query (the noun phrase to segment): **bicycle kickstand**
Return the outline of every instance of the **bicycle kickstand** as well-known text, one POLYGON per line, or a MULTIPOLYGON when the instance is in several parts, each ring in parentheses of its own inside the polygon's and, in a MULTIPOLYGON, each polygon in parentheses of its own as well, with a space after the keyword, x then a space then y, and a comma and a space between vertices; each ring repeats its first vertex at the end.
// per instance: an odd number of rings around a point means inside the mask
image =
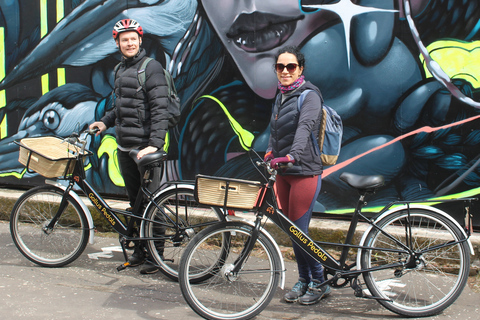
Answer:
POLYGON ((371 299, 379 301, 389 301, 391 302, 393 300, 374 296, 372 295, 366 295, 363 290, 361 286, 358 282, 358 278, 356 277, 353 279, 352 279, 350 283, 352 288, 354 291, 354 295, 357 297, 359 297, 367 299, 371 299))
POLYGON ((128 260, 128 255, 126 251, 126 242, 125 238, 122 238, 120 241, 121 246, 122 250, 125 260, 125 262, 119 266, 117 267, 117 271, 121 271, 127 268, 130 264, 130 263, 128 260))
POLYGON ((363 290, 361 286, 358 282, 358 278, 356 277, 353 279, 352 279, 350 283, 351 287, 354 291, 354 295, 357 297, 365 297, 363 290))

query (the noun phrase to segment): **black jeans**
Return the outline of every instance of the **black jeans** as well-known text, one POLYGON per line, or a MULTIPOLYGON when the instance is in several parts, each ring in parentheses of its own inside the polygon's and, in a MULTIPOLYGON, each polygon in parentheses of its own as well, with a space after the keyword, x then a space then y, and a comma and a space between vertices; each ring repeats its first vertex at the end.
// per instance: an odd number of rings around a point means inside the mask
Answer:
MULTIPOLYGON (((135 161, 129 156, 129 152, 124 152, 117 148, 117 156, 121 174, 124 180, 125 186, 131 207, 134 208, 135 202, 138 195, 138 191, 140 190, 143 177, 135 161)), ((150 173, 149 180, 152 181, 146 186, 151 192, 155 192, 159 188, 161 180, 163 166, 162 165, 150 169, 150 173)), ((155 241, 155 245, 160 256, 163 255, 164 240, 155 241)), ((165 234, 165 227, 160 226, 156 226, 153 235, 157 237, 165 234)), ((147 203, 145 203, 146 199, 143 199, 144 202, 140 208, 144 208, 147 203)), ((143 250, 142 246, 135 245, 142 250, 143 250)), ((140 211, 139 215, 142 215, 140 211)))
MULTIPOLYGON (((130 205, 133 208, 135 204, 136 198, 141 186, 142 178, 143 180, 142 174, 137 166, 136 162, 129 156, 129 152, 124 152, 117 148, 117 155, 121 174, 124 180, 127 193, 129 199, 130 205)), ((159 165, 158 167, 150 168, 150 174, 148 179, 152 181, 148 183, 147 187, 152 193, 156 191, 160 186, 161 181, 162 177, 163 165, 159 165)), ((145 207, 146 203, 143 204, 145 207)))
POLYGON ((141 174, 134 160, 129 156, 129 152, 124 152, 117 148, 117 156, 121 174, 125 184, 125 186, 131 207, 133 208, 135 204, 136 198, 139 190, 141 186, 141 174))

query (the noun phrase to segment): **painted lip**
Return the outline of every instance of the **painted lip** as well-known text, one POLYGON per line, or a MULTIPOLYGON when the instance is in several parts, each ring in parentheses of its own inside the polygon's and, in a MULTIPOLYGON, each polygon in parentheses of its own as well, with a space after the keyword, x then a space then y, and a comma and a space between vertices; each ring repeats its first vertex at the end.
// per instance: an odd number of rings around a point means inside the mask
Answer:
POLYGON ((239 15, 232 25, 227 33, 227 37, 231 39, 238 47, 248 52, 262 52, 270 50, 281 45, 291 37, 295 30, 298 20, 303 19, 303 15, 292 17, 280 16, 256 11, 252 13, 239 15))

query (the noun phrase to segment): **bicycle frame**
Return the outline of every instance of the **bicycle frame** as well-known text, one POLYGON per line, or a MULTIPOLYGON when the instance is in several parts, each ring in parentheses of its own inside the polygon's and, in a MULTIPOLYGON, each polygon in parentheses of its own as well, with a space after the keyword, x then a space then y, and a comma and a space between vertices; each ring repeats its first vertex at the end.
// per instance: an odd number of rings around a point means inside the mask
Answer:
MULTIPOLYGON (((179 274, 179 280, 182 294, 189 305, 200 316, 210 319, 244 319, 256 316, 264 309, 275 295, 275 290, 285 273, 282 254, 275 254, 274 244, 264 228, 269 219, 290 237, 297 254, 297 245, 315 261, 325 267, 322 277, 310 279, 306 297, 298 297, 300 305, 315 303, 330 292, 330 288, 350 286, 354 292, 354 296, 377 301, 387 309, 402 316, 421 317, 438 314, 454 302, 460 295, 468 280, 470 264, 469 232, 445 212, 421 203, 426 202, 440 203, 460 200, 467 218, 464 226, 470 227, 470 205, 475 199, 393 202, 387 205, 372 219, 365 217, 361 211, 367 204, 364 198, 386 184, 382 175, 365 176, 344 172, 339 178, 360 193, 345 239, 339 243, 315 241, 307 235, 308 231, 300 230, 279 208, 273 186, 276 180, 278 167, 261 160, 255 163, 267 171, 267 175, 260 172, 266 180, 256 195, 256 201, 254 205, 255 219, 244 222, 228 222, 207 228, 194 237, 183 253, 179 274), (354 235, 360 220, 369 224, 359 245, 354 235), (195 274, 207 274, 211 277, 198 282, 192 281, 195 274), (326 245, 339 247, 331 250, 326 245)), ((225 208, 229 206, 243 208, 234 201, 226 202, 231 189, 219 183, 205 189, 203 193, 220 192, 215 202, 207 197, 198 197, 199 202, 214 203, 225 208)), ((237 188, 231 188, 232 196, 247 197, 237 192, 237 188)), ((293 301, 289 294, 284 297, 287 302, 293 301)))
MULTIPOLYGON (((91 203, 109 223, 115 231, 124 237, 126 241, 140 239, 132 235, 135 221, 149 221, 159 226, 171 227, 173 224, 179 230, 183 229, 179 224, 179 218, 176 214, 176 221, 172 220, 153 200, 157 194, 150 192, 146 187, 142 186, 138 194, 137 199, 139 199, 135 205, 132 212, 124 210, 115 209, 108 205, 102 196, 96 192, 92 186, 85 180, 86 178, 83 162, 80 158, 76 163, 72 175, 63 179, 69 181, 69 186, 62 188, 64 191, 63 199, 55 216, 44 229, 51 229, 61 215, 67 203, 65 197, 70 194, 84 207, 84 203, 73 190, 73 186, 76 184, 88 198, 91 203), (150 220, 140 215, 136 215, 135 212, 140 212, 143 195, 147 198, 149 207, 153 205, 161 212, 166 221, 162 222, 150 220), (120 219, 119 214, 129 219, 126 224, 120 219)), ((84 208, 92 234, 94 228, 92 219, 88 209, 84 208)), ((161 237, 149 238, 142 237, 141 240, 161 240, 161 237)), ((179 182, 170 182, 178 186, 179 182)))
MULTIPOLYGON (((314 241, 285 216, 278 208, 275 195, 273 189, 273 182, 269 181, 262 189, 259 198, 259 205, 256 218, 255 228, 249 241, 245 244, 246 254, 241 257, 235 264, 234 272, 238 272, 241 268, 243 262, 247 257, 249 252, 248 248, 256 239, 261 220, 265 216, 275 223, 280 229, 287 233, 293 241, 313 258, 332 272, 333 278, 327 281, 331 283, 340 278, 354 278, 363 273, 398 267, 406 267, 404 263, 398 262, 373 268, 352 270, 352 268, 359 264, 359 260, 349 265, 346 263, 348 255, 348 251, 353 248, 361 250, 378 250, 402 253, 411 255, 415 254, 408 247, 376 226, 375 222, 391 212, 389 209, 398 204, 405 204, 407 209, 416 208, 421 208, 422 206, 414 206, 409 202, 393 202, 385 206, 377 215, 375 219, 369 219, 362 214, 361 210, 365 203, 365 197, 367 192, 362 193, 360 196, 353 214, 346 238, 345 243, 337 243, 314 241), (352 242, 356 228, 360 218, 370 224, 370 229, 375 228, 403 248, 403 250, 395 249, 364 246, 363 241, 367 232, 365 232, 362 240, 359 245, 353 245, 352 242), (330 245, 342 247, 340 259, 336 259, 325 250, 321 245, 330 245)), ((447 243, 442 246, 450 246, 461 242, 468 241, 472 255, 473 249, 468 236, 464 231, 464 239, 454 243, 447 243)), ((458 199, 439 201, 420 201, 423 202, 436 202, 465 201, 470 202, 477 199, 464 198, 466 199, 458 199)), ((441 210, 436 209, 436 211, 458 225, 461 231, 465 229, 460 227, 456 221, 441 210)), ((408 237, 411 232, 410 228, 406 232, 408 237)), ((401 207, 393 210, 403 210, 406 208, 401 207)))

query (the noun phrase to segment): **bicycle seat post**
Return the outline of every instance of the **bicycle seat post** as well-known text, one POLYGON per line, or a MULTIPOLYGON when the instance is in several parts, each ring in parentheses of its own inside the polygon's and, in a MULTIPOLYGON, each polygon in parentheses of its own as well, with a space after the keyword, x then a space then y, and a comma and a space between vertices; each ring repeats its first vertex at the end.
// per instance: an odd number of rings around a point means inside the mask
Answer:
MULTIPOLYGON (((347 234, 345 241, 345 244, 349 245, 353 243, 352 242, 359 219, 362 208, 366 205, 365 198, 367 191, 363 190, 359 190, 360 194, 359 198, 356 205, 347 234)), ((344 267, 347 257, 348 257, 349 247, 343 247, 340 259, 340 265, 344 267)))
MULTIPOLYGON (((374 193, 377 188, 383 186, 385 181, 383 176, 379 175, 364 176, 346 172, 343 172, 340 176, 340 180, 344 181, 350 186, 358 190, 360 195, 351 222, 347 235, 345 242, 348 245, 352 244, 352 242, 362 208, 366 205, 365 196, 369 193, 374 193)), ((342 254, 340 260, 341 265, 343 266, 347 258, 348 252, 349 251, 348 247, 343 247, 342 254)))

